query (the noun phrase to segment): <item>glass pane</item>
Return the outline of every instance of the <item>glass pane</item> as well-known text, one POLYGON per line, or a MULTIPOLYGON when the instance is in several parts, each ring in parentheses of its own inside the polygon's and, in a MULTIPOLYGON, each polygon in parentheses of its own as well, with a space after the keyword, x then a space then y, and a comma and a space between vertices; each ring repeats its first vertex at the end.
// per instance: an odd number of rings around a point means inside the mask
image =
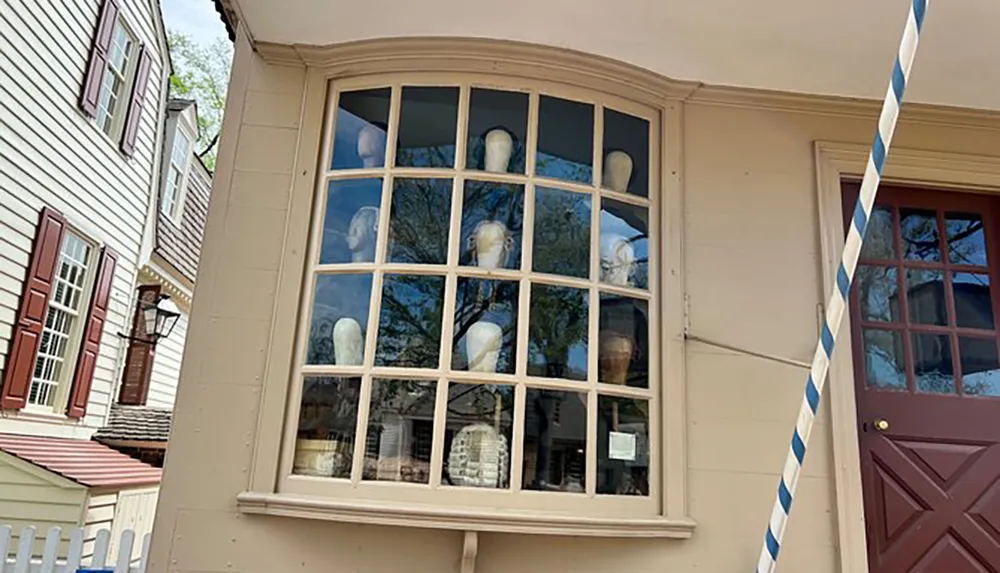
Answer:
POLYGON ((533 271, 583 278, 589 278, 591 217, 591 195, 547 188, 538 188, 536 192, 534 232, 534 246, 532 258, 533 271))
POLYGON ((419 368, 438 368, 441 337, 441 328, 443 313, 444 277, 432 276, 417 276, 388 274, 384 278, 375 364, 379 366, 389 366, 419 368))
POLYGON ((649 328, 648 305, 646 301, 602 293, 600 299, 599 339, 598 344, 599 382, 645 388, 649 388, 649 328))
POLYGON ((957 326, 962 327, 984 329, 993 329, 994 323, 989 275, 969 273, 954 273, 952 284, 954 296, 956 319, 957 326))
POLYGON ((456 370, 467 370, 476 372, 513 374, 515 367, 519 283, 512 281, 497 281, 459 277, 457 285, 457 293, 452 368, 456 370))
POLYGON ((510 269, 520 269, 523 221, 524 195, 523 185, 507 184, 466 180, 463 200, 462 233, 460 264, 466 266, 476 266, 487 269, 505 268, 510 269))
POLYGON ((388 262, 395 263, 445 264, 447 259, 452 183, 451 179, 395 179, 390 216, 390 229, 388 253, 388 262))
POLYGON ((359 366, 363 364, 365 343, 368 321, 372 283, 372 274, 345 274, 341 275, 320 275, 316 277, 306 363, 313 365, 324 365, 359 366))
POLYGON ((880 267, 865 265, 859 265, 857 269, 857 282, 862 316, 863 320, 898 322, 902 319, 899 314, 898 287, 897 272, 895 268, 880 267))
POLYGON ((919 333, 912 336, 914 367, 916 379, 916 387, 919 392, 952 394, 957 392, 954 379, 951 341, 948 335, 919 333))
POLYGON ((600 232, 600 281, 614 285, 648 288, 649 261, 648 212, 646 208, 606 199, 601 199, 600 232))
POLYGON ((316 377, 309 376, 304 379, 293 469, 293 474, 326 477, 349 478, 351 473, 361 382, 360 378, 316 377))
POLYGON ((904 343, 902 336, 898 332, 868 329, 863 329, 863 337, 866 371, 866 382, 868 387, 883 390, 907 390, 904 343))
POLYGON ((448 405, 446 419, 442 480, 445 485, 488 488, 508 488, 509 482, 510 450, 514 401, 514 387, 504 385, 480 385, 452 383, 449 387, 448 405))
POLYGON ((533 376, 579 380, 587 380, 587 361, 589 294, 586 290, 566 287, 533 284, 530 299, 528 364, 527 373, 533 376))
POLYGON ((901 231, 904 250, 904 257, 908 259, 930 261, 942 261, 941 257, 936 214, 934 210, 908 209, 900 209, 901 231))
POLYGON ((949 259, 952 264, 986 266, 987 262, 986 244, 983 221, 981 216, 977 214, 945 213, 945 224, 949 253, 949 259))
POLYGON ((373 380, 367 433, 363 478, 367 480, 397 481, 427 484, 429 480, 436 392, 436 383, 431 381, 389 380, 373 380))
POLYGON ((922 324, 948 325, 947 305, 943 271, 919 269, 908 269, 906 273, 907 295, 907 303, 911 322, 922 324))
POLYGON ((455 162, 455 148, 459 91, 458 87, 423 87, 407 86, 402 88, 402 92, 396 160, 396 167, 415 167, 452 168, 455 162))
POLYGON ((968 395, 1000 397, 1000 358, 997 351, 997 341, 993 338, 981 338, 959 337, 959 347, 963 385, 963 392, 968 395))
POLYGON ((647 120, 606 108, 604 108, 604 127, 602 187, 613 191, 626 192, 644 197, 648 196, 649 156, 649 124, 647 120))
POLYGON ((593 147, 594 111, 592 105, 542 95, 539 103, 538 148, 536 155, 536 175, 591 184, 593 176, 593 147))
POLYGON ((598 494, 632 495, 649 496, 649 403, 644 400, 607 396, 598 396, 597 490, 598 494))
POLYGON ((893 217, 891 208, 877 205, 872 210, 867 227, 861 252, 861 259, 890 259, 895 258, 895 235, 893 231, 893 217))
POLYGON ((342 180, 329 181, 320 252, 320 264, 333 264, 353 262, 375 262, 380 207, 382 192, 382 178, 342 180))
POLYGON ((470 98, 467 162, 467 168, 495 172, 525 173, 525 143, 527 139, 528 103, 528 94, 524 93, 472 88, 470 98))
POLYGON ((581 393, 528 388, 526 393, 523 474, 523 488, 531 490, 581 492, 585 491, 587 396, 581 393))
POLYGON ((335 134, 331 169, 376 168, 384 167, 387 129, 391 95, 390 87, 360 91, 342 92, 339 96, 339 106, 335 120, 335 134))

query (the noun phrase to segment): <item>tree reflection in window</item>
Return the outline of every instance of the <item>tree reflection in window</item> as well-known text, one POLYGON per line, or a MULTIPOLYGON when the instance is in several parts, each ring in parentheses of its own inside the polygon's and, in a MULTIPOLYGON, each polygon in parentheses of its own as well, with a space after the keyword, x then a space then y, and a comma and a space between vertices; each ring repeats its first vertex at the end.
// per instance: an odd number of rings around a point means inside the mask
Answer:
POLYGON ((444 277, 388 274, 384 279, 375 364, 379 366, 387 366, 421 368, 438 368, 443 311, 444 277))

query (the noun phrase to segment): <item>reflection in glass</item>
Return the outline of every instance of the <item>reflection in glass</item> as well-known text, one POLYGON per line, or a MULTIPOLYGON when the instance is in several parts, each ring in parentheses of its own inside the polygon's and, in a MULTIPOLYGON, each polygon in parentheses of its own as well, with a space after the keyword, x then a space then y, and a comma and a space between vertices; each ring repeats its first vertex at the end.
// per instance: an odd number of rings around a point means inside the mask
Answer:
POLYGON ((593 177, 593 144, 594 114, 593 105, 542 95, 539 102, 538 147, 536 154, 536 175, 591 184, 593 177))
POLYGON ((979 214, 960 213, 945 213, 945 226, 949 252, 950 264, 986 266, 987 262, 986 244, 983 219, 979 214))
POLYGON ((929 261, 942 261, 941 256, 936 215, 935 211, 929 210, 900 208, 900 215, 901 232, 904 250, 904 257, 907 259, 929 261))
POLYGON ((587 410, 585 394, 581 393, 528 388, 526 394, 523 475, 523 488, 532 490, 578 492, 585 492, 586 440, 587 410))
POLYGON ((609 108, 604 108, 604 131, 603 154, 604 160, 602 182, 603 188, 621 192, 626 192, 644 197, 648 196, 649 152, 649 122, 644 119, 619 112, 609 108))
POLYGON ((534 271, 583 278, 589 278, 591 217, 591 195, 547 188, 538 188, 536 191, 532 265, 534 271))
POLYGON ((957 392, 955 385, 954 378, 951 341, 948 335, 917 333, 912 335, 914 370, 916 381, 916 387, 919 392, 953 394, 957 392))
POLYGON ((513 386, 451 383, 448 390, 442 482, 446 484, 456 486, 505 489, 509 486, 510 447, 512 436, 512 424, 514 401, 514 390, 513 386))
POLYGON ((458 87, 431 87, 403 86, 402 92, 396 160, 396 167, 417 167, 450 168, 454 166, 459 92, 458 87))
POLYGON ((645 496, 649 494, 649 403, 644 400, 600 395, 598 399, 597 494, 632 495, 645 496))
POLYGON ((363 362, 365 337, 368 321, 372 283, 372 274, 344 274, 340 275, 320 275, 316 277, 306 363, 313 365, 361 366, 363 362))
POLYGON ((600 383, 623 385, 642 388, 649 388, 649 330, 648 305, 646 301, 624 297, 603 292, 600 296, 600 308, 598 354, 598 379, 600 383))
POLYGON ((523 223, 524 193, 523 185, 497 183, 468 180, 465 184, 462 212, 461 251, 460 264, 464 266, 476 266, 489 269, 499 268, 514 269, 520 268, 523 223))
POLYGON ((907 386, 904 345, 902 336, 898 332, 870 329, 863 329, 863 341, 865 357, 867 387, 883 390, 906 390, 907 386))
POLYGON ((947 305, 943 271, 923 269, 907 269, 906 273, 907 297, 907 303, 911 322, 922 324, 948 325, 947 305))
POLYGON ((329 182, 320 251, 320 264, 335 264, 353 262, 374 262, 375 256, 382 188, 382 178, 335 180, 329 182))
POLYGON ((375 363, 378 366, 387 366, 421 368, 438 368, 440 348, 445 277, 387 274, 384 278, 375 363))
POLYGON ((954 273, 952 282, 957 326, 962 327, 984 329, 993 329, 994 321, 990 288, 990 278, 988 274, 965 273, 954 273))
POLYGON ((1000 358, 997 351, 997 341, 993 338, 983 338, 959 337, 959 349, 963 387, 963 392, 967 395, 1000 397, 1000 358))
POLYGON ((384 167, 387 128, 391 93, 390 87, 357 91, 343 92, 339 95, 339 106, 335 120, 335 131, 332 164, 332 169, 371 168, 384 167))
POLYGON ((432 381, 386 380, 373 380, 363 471, 363 479, 370 480, 428 483, 429 479, 433 432, 433 425, 436 391, 436 383, 432 381))
POLYGON ((631 286, 641 288, 648 288, 649 265, 648 214, 647 208, 602 198, 600 220, 600 280, 605 283, 620 286, 631 286))
POLYGON ((513 374, 515 369, 517 316, 519 284, 513 281, 498 281, 458 277, 452 369, 489 373, 502 373, 513 374))
POLYGON ((893 229, 893 217, 891 208, 883 206, 875 205, 872 210, 868 223, 861 252, 861 259, 890 259, 895 258, 895 235, 893 229))
POLYGON ((856 272, 862 319, 868 321, 900 322, 898 292, 897 269, 889 267, 881 267, 866 265, 859 265, 856 272))
POLYGON ((587 380, 587 359, 589 299, 587 290, 565 287, 533 284, 531 288, 529 323, 528 374, 532 376, 581 380, 587 380))
POLYGON ((324 477, 349 478, 351 473, 361 382, 360 378, 314 377, 308 375, 303 382, 303 387, 293 468, 293 474, 324 477))
POLYGON ((477 88, 472 88, 470 97, 467 168, 494 172, 525 173, 525 143, 527 139, 528 94, 524 93, 477 88))
POLYGON ((429 179, 399 178, 394 181, 390 219, 390 229, 388 253, 388 263, 446 264, 447 258, 452 183, 451 179, 429 179))

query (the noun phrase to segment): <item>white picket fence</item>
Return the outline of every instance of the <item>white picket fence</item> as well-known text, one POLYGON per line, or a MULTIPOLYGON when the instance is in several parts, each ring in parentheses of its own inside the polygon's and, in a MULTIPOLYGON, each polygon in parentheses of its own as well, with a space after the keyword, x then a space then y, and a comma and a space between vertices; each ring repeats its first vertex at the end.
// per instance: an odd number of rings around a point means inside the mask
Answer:
POLYGON ((48 530, 40 559, 33 552, 37 530, 29 525, 22 529, 17 546, 16 553, 12 553, 12 530, 10 526, 0 526, 0 569, 0 573, 76 573, 81 570, 106 573, 145 573, 151 535, 147 533, 141 541, 141 552, 138 560, 132 560, 133 549, 136 539, 133 530, 124 530, 119 540, 116 563, 108 563, 108 553, 111 537, 109 530, 101 529, 95 535, 92 555, 84 557, 84 530, 80 527, 71 531, 66 558, 57 558, 63 533, 59 527, 53 527, 48 530))

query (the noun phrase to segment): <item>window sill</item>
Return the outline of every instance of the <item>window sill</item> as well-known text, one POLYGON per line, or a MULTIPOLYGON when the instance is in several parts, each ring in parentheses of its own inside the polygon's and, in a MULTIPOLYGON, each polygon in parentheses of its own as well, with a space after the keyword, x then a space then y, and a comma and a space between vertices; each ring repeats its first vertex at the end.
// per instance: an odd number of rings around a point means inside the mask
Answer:
POLYGON ((669 538, 686 539, 692 536, 696 523, 688 518, 645 517, 641 518, 600 518, 544 513, 514 512, 499 510, 493 512, 475 509, 445 507, 415 504, 382 503, 356 500, 320 499, 295 495, 243 492, 236 497, 239 510, 245 513, 368 524, 470 531, 619 538, 669 538))

